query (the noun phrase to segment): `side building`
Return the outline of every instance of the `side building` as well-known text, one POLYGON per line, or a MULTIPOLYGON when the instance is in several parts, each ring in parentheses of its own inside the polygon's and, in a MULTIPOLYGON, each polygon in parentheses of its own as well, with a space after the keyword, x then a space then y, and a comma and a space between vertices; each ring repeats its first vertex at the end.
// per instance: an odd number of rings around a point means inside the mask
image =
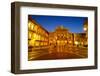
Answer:
POLYGON ((86 44, 84 45, 88 46, 88 19, 86 19, 84 23, 84 27, 83 25, 84 29, 83 29, 86 34, 86 44))
POLYGON ((74 33, 74 46, 83 46, 81 47, 85 46, 86 42, 87 37, 86 39, 86 33, 74 33))
POLYGON ((40 25, 31 18, 31 16, 29 16, 28 21, 28 45, 29 51, 32 51, 33 46, 34 48, 37 47, 47 46, 49 41, 48 42, 49 36, 48 30, 47 32, 43 27, 40 26, 42 25, 40 25))
POLYGON ((79 33, 74 33, 74 44, 79 46, 83 46, 87 47, 88 45, 88 20, 87 18, 84 22, 83 27, 83 31, 85 32, 79 33))

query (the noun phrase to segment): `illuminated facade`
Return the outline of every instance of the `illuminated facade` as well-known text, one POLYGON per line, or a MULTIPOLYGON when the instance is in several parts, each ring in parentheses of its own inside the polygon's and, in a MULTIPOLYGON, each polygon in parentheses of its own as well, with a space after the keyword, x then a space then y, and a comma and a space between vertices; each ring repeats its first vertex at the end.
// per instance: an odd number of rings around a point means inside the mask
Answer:
POLYGON ((80 46, 89 45, 87 44, 88 42, 87 43, 88 36, 88 24, 87 19, 84 23, 84 27, 83 28, 84 32, 82 33, 71 33, 68 29, 63 27, 64 26, 60 26, 56 27, 56 28, 53 32, 49 32, 47 31, 32 19, 30 18, 32 17, 29 17, 28 22, 28 43, 29 47, 33 47, 31 48, 35 47, 48 46, 52 45, 53 46, 67 46, 65 47, 69 46, 67 47, 76 46, 80 46))
POLYGON ((55 30, 54 32, 50 32, 49 35, 49 44, 52 45, 52 44, 56 46, 61 46, 59 45, 66 46, 72 46, 73 44, 73 34, 68 31, 68 29, 67 29, 62 26, 58 26, 55 30))
POLYGON ((68 47, 77 46, 87 46, 88 45, 87 42, 87 32, 79 33, 72 33, 68 31, 69 30, 63 27, 64 26, 60 26, 56 28, 54 32, 50 32, 49 35, 49 44, 52 45, 58 46, 62 45, 63 47, 63 45, 67 47, 68 45, 68 47))
POLYGON ((32 19, 30 18, 32 17, 29 17, 28 22, 28 44, 29 48, 31 48, 35 46, 36 47, 40 46, 38 47, 43 46, 47 46, 48 44, 48 37, 49 37, 48 33, 49 35, 48 31, 47 31, 37 23, 32 19))

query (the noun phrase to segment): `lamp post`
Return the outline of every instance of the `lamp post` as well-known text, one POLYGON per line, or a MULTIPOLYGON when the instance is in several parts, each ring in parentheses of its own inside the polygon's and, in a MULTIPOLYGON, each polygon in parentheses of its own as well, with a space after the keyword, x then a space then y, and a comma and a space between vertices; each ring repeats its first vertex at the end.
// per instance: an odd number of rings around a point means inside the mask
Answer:
POLYGON ((78 41, 75 41, 75 44, 78 48, 78 43, 79 45, 78 41))

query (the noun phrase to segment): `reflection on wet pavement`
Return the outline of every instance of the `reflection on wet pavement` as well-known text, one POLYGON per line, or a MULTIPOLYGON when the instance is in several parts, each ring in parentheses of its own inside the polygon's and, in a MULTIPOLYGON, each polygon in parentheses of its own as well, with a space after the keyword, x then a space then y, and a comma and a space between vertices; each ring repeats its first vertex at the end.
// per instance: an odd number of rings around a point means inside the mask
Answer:
POLYGON ((88 54, 87 47, 69 47, 61 46, 57 46, 55 47, 51 47, 53 48, 49 47, 40 49, 34 49, 34 48, 29 52, 28 53, 28 58, 29 62, 31 60, 50 60, 55 59, 53 60, 58 59, 70 59, 83 58, 87 58, 88 57, 87 54, 88 54))

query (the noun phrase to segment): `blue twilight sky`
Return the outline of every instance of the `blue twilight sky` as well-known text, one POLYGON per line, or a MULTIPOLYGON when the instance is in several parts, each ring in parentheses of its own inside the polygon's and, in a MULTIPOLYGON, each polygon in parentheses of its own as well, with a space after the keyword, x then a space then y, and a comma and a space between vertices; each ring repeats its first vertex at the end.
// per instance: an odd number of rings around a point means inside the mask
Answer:
POLYGON ((77 33, 83 32, 83 25, 86 18, 87 20, 87 17, 75 17, 71 16, 73 17, 69 16, 54 16, 40 15, 31 15, 32 19, 34 20, 44 28, 48 31, 50 32, 54 31, 57 26, 62 26, 68 29, 69 29, 70 32, 77 33))

